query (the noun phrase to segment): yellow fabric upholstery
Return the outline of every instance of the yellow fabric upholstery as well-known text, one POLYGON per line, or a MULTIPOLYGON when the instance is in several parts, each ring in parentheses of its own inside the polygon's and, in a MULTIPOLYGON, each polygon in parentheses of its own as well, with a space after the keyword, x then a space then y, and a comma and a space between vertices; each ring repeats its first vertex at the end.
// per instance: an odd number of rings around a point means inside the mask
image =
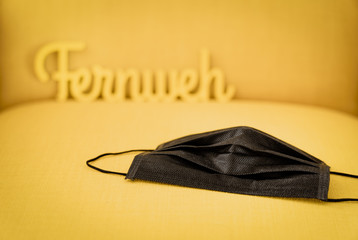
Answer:
MULTIPOLYGON (((221 68, 226 74, 228 82, 236 84, 237 90, 236 99, 263 99, 319 105, 358 114, 358 8, 356 0, 302 0, 216 1, 210 0, 188 1, 141 0, 125 1, 103 0, 34 0, 30 1, 12 0, 1 0, 0 5, 0 106, 3 107, 29 100, 55 98, 55 83, 40 83, 34 74, 32 65, 36 51, 44 44, 55 41, 84 41, 87 45, 86 51, 71 54, 71 67, 75 68, 97 64, 112 68, 167 69, 174 68, 197 67, 199 51, 202 47, 208 47, 213 57, 213 65, 221 68)), ((49 67, 53 66, 54 58, 48 60, 49 67)))
MULTIPOLYGON (((358 4, 356 0, 259 0, 255 1, 237 0, 184 0, 180 1, 148 0, 119 1, 115 0, 0 0, 0 239, 276 239, 337 239, 358 240, 358 202, 327 203, 316 200, 272 198, 233 194, 140 181, 127 181, 121 176, 101 174, 86 166, 85 161, 102 153, 139 148, 154 148, 161 143, 185 135, 233 126, 248 125, 269 133, 302 149, 324 161, 336 171, 358 174, 358 118, 348 113, 358 114, 358 4), (210 51, 213 65, 225 73, 227 82, 236 86, 235 101, 223 104, 213 103, 105 103, 100 101, 91 103, 54 102, 56 82, 42 83, 36 78, 33 67, 36 52, 45 44, 57 41, 80 41, 86 43, 86 50, 70 54, 70 69, 98 65, 112 69, 171 69, 198 68, 200 50, 204 47, 210 51)), ((329 193, 329 198, 358 197, 358 180, 332 175, 329 193)), ((126 171, 134 155, 102 159, 97 165, 110 169, 126 171)), ((47 69, 53 71, 57 63, 53 54, 46 62, 47 69)))
MULTIPOLYGON (((334 170, 358 175, 358 119, 340 112, 299 105, 249 101, 237 101, 226 104, 205 103, 201 104, 138 104, 133 103, 113 104, 100 102, 92 103, 58 103, 49 101, 33 104, 26 104, 0 112, 0 239, 276 239, 338 239, 357 240, 358 202, 327 203, 316 200, 291 199, 251 196, 188 188, 141 181, 129 181, 118 175, 103 174, 86 167, 85 161, 102 153, 139 148, 154 148, 161 143, 184 135, 239 125, 251 126, 267 132, 304 150, 326 162, 334 170)), ((358 197, 358 180, 332 175, 329 193, 329 198, 358 197)), ((126 171, 130 165, 133 155, 101 159, 97 165, 108 169, 126 171)))

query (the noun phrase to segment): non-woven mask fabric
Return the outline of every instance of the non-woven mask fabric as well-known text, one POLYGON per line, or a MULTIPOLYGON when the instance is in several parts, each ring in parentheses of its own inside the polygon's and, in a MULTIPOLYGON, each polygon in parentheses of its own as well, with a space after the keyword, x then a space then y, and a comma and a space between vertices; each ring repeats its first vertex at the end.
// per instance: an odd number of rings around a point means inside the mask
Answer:
POLYGON ((349 177, 358 178, 356 175, 329 171, 330 167, 322 161, 307 153, 285 142, 259 130, 249 127, 234 127, 225 129, 190 135, 161 144, 154 150, 132 150, 116 153, 106 153, 87 161, 88 166, 102 172, 124 175, 128 179, 133 180, 137 179, 196 188, 251 195, 296 198, 308 198, 334 202, 345 201, 358 201, 356 198, 328 199, 328 193, 330 178, 330 173, 349 177), (127 174, 102 169, 95 166, 90 163, 105 156, 122 154, 136 151, 143 151, 135 156, 127 174))

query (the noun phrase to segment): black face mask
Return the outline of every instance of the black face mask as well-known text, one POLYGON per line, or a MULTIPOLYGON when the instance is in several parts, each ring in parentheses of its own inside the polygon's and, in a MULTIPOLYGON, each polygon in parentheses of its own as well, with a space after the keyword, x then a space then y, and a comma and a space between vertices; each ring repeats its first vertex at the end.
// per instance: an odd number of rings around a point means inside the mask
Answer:
POLYGON ((320 160, 293 146, 263 132, 249 127, 236 127, 192 135, 161 144, 154 150, 133 150, 117 153, 106 153, 87 161, 88 166, 104 173, 111 173, 123 175, 132 180, 138 179, 183 186, 235 193, 264 196, 299 198, 313 198, 325 201, 358 201, 358 199, 347 198, 339 199, 328 199, 328 194, 330 174, 334 174, 357 178, 358 176, 330 171, 330 167, 320 160), (123 154, 134 151, 146 151, 135 156, 127 174, 123 173, 104 170, 89 164, 103 156, 123 154))

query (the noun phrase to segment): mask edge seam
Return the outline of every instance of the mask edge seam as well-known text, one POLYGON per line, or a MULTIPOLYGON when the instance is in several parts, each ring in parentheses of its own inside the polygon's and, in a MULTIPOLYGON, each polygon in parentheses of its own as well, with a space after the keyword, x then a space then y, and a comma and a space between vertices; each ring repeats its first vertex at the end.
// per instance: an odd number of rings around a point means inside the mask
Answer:
POLYGON ((129 169, 125 179, 127 179, 134 180, 135 178, 136 173, 138 170, 140 164, 142 160, 142 159, 141 155, 137 155, 133 160, 133 161, 129 169))

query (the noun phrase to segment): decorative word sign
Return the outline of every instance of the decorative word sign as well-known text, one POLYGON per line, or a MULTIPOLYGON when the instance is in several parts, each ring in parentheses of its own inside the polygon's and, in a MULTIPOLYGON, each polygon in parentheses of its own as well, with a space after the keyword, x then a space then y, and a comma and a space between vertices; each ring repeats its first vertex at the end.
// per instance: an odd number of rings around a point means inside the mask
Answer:
POLYGON ((95 64, 92 68, 81 68, 74 70, 69 70, 69 53, 72 51, 79 51, 84 50, 85 44, 81 42, 56 42, 44 46, 37 53, 34 64, 35 72, 40 81, 47 82, 50 78, 57 82, 57 100, 64 101, 72 97, 77 100, 82 101, 93 101, 101 97, 107 101, 123 101, 127 100, 140 101, 174 101, 178 100, 196 102, 203 101, 216 100, 223 102, 228 101, 234 97, 235 89, 233 85, 226 86, 223 73, 219 68, 210 68, 210 56, 208 50, 202 49, 200 56, 200 67, 199 71, 191 68, 180 70, 173 69, 168 71, 160 70, 146 70, 142 72, 135 68, 111 70, 95 64), (57 70, 50 75, 45 68, 45 61, 48 56, 53 53, 57 53, 57 70))

